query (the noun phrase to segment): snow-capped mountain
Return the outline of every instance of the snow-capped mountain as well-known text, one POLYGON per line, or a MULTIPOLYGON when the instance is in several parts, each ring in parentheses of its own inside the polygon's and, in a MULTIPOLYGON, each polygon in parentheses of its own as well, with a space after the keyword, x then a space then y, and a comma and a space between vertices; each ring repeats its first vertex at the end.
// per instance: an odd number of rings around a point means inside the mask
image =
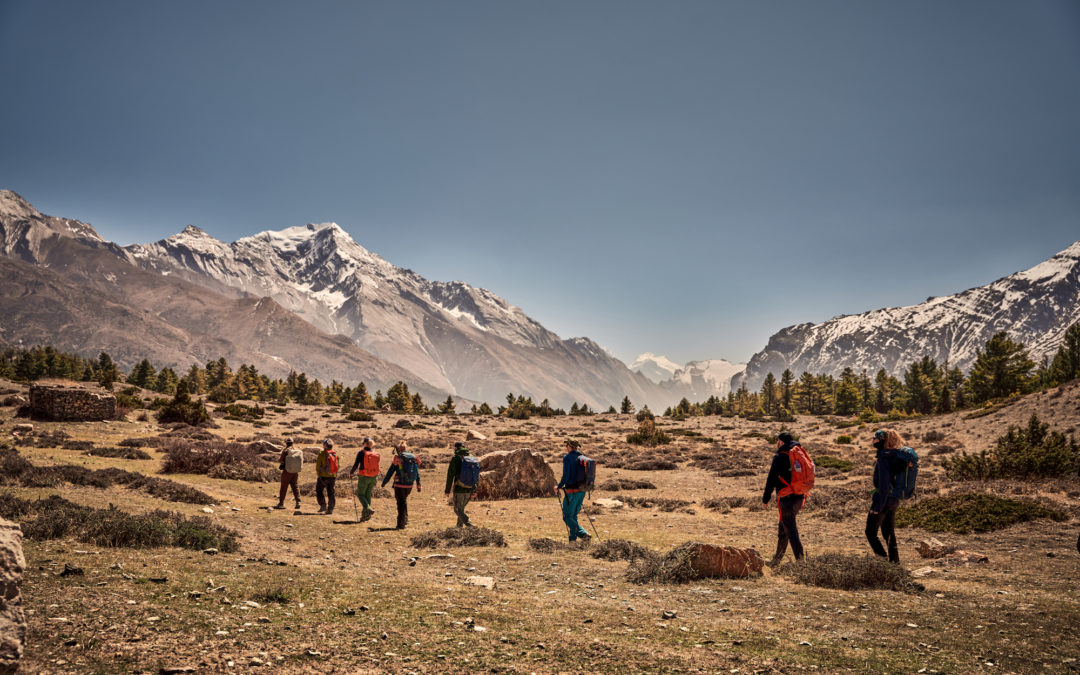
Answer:
POLYGON ((664 356, 658 356, 648 352, 640 354, 628 367, 633 371, 640 373, 653 382, 658 384, 669 379, 680 369, 679 365, 664 356))
POLYGON ((745 383, 752 391, 759 387, 769 371, 778 376, 787 367, 797 376, 804 372, 838 374, 846 367, 872 373, 882 368, 895 375, 923 355, 967 370, 976 358, 976 354, 996 332, 1005 331, 1014 339, 1024 343, 1035 361, 1055 353, 1067 328, 1080 319, 1080 240, 1044 262, 991 283, 950 296, 932 298, 923 303, 905 307, 881 309, 860 314, 836 317, 820 324, 800 324, 783 329, 772 336, 764 350, 752 356, 744 373, 732 378, 733 389, 745 383))
POLYGON ((153 244, 126 246, 127 260, 146 270, 181 278, 229 295, 269 297, 327 333, 344 335, 372 354, 414 372, 432 386, 477 400, 500 401, 509 392, 550 399, 554 405, 568 405, 577 400, 602 409, 626 396, 658 406, 667 402, 663 390, 634 372, 586 337, 564 340, 492 292, 459 281, 434 282, 396 266, 358 244, 338 224, 324 223, 264 232, 226 244, 195 227, 153 244))
POLYGON ((678 391, 691 401, 701 401, 713 395, 720 397, 726 396, 730 389, 732 377, 744 370, 747 364, 734 364, 722 359, 691 361, 674 373, 670 379, 660 385, 673 391, 678 391))

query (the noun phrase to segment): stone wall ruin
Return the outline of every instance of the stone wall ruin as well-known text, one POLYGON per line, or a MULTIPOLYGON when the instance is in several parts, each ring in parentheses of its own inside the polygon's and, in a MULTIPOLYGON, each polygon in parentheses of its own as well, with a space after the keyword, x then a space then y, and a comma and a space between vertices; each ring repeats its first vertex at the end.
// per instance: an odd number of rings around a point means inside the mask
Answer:
POLYGON ((80 387, 56 385, 31 385, 29 392, 29 402, 31 418, 59 421, 102 421, 116 418, 116 398, 111 394, 101 391, 95 391, 80 387))

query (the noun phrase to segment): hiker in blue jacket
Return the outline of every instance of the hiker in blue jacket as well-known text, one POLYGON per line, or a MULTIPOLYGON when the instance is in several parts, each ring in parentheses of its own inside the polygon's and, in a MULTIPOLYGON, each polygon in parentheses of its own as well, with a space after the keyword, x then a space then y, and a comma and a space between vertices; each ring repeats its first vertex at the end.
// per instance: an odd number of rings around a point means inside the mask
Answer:
POLYGON ((578 524, 578 515, 582 507, 586 493, 584 471, 579 460, 582 456, 579 442, 573 439, 568 439, 565 444, 567 453, 563 458, 563 464, 562 477, 555 489, 557 494, 560 489, 565 493, 562 502, 562 509, 563 519, 569 531, 569 541, 574 542, 577 538, 587 542, 591 540, 589 533, 578 524))
POLYGON ((867 517, 865 534, 876 556, 887 557, 890 562, 900 563, 894 521, 899 499, 892 494, 893 477, 906 469, 906 463, 897 457, 897 451, 904 447, 904 441, 895 430, 877 430, 874 435, 873 447, 878 451, 873 475, 874 488, 870 510, 867 517), (878 537, 879 530, 884 538, 887 551, 878 537))
POLYGON ((469 455, 469 450, 462 441, 454 444, 455 453, 448 466, 446 481, 445 496, 452 501, 453 508, 457 518, 457 527, 469 527, 473 526, 465 510, 476 488, 475 484, 469 486, 458 480, 461 475, 462 465, 465 457, 469 455))

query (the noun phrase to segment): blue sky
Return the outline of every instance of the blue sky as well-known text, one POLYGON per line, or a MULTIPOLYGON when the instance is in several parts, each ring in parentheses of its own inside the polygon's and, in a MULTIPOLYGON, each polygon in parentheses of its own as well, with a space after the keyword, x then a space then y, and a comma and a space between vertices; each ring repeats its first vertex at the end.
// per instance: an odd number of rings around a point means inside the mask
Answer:
POLYGON ((0 0, 0 187, 16 190, 44 212, 89 221, 106 237, 123 243, 158 240, 194 223, 223 240, 310 222, 336 221, 364 246, 433 280, 459 279, 495 291, 564 337, 588 335, 627 361, 646 350, 680 361, 707 358, 746 359, 782 326, 954 293, 1033 265, 1080 237, 1080 3, 1047 1, 653 2, 72 2, 0 0))

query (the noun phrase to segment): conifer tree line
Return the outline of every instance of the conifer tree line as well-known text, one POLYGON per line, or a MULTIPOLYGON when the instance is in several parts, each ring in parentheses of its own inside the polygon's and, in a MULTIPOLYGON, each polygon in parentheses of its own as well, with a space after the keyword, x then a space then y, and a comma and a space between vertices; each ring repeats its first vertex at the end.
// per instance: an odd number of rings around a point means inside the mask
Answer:
MULTIPOLYGON (((926 357, 910 364, 897 378, 880 368, 874 376, 847 368, 838 376, 783 371, 778 378, 769 372, 759 391, 751 392, 744 386, 722 398, 713 395, 703 402, 692 403, 685 398, 665 411, 665 416, 726 415, 789 417, 795 414, 858 416, 868 419, 938 413, 982 405, 993 400, 1044 389, 1080 378, 1080 321, 1069 328, 1055 356, 1034 364, 1025 346, 999 331, 978 352, 969 373, 926 357)), ((408 385, 400 380, 386 391, 370 394, 363 381, 351 387, 333 379, 328 385, 295 370, 285 378, 270 378, 251 365, 241 364, 234 372, 224 357, 201 366, 194 364, 179 374, 172 367, 157 368, 144 358, 125 376, 107 352, 94 359, 60 351, 50 346, 0 349, 0 377, 25 382, 53 378, 99 383, 109 389, 120 383, 174 396, 182 386, 186 392, 224 405, 239 400, 341 406, 343 412, 389 408, 392 412, 420 414, 456 414, 453 396, 434 407, 428 407, 419 393, 409 391, 408 385)), ((471 407, 472 414, 496 414, 517 419, 563 415, 596 415, 587 403, 573 403, 568 411, 553 407, 547 398, 536 404, 531 397, 510 393, 495 412, 487 402, 471 407)), ((618 412, 632 415, 636 409, 628 395, 621 401, 618 412)), ((615 405, 606 410, 615 414, 615 405)))

